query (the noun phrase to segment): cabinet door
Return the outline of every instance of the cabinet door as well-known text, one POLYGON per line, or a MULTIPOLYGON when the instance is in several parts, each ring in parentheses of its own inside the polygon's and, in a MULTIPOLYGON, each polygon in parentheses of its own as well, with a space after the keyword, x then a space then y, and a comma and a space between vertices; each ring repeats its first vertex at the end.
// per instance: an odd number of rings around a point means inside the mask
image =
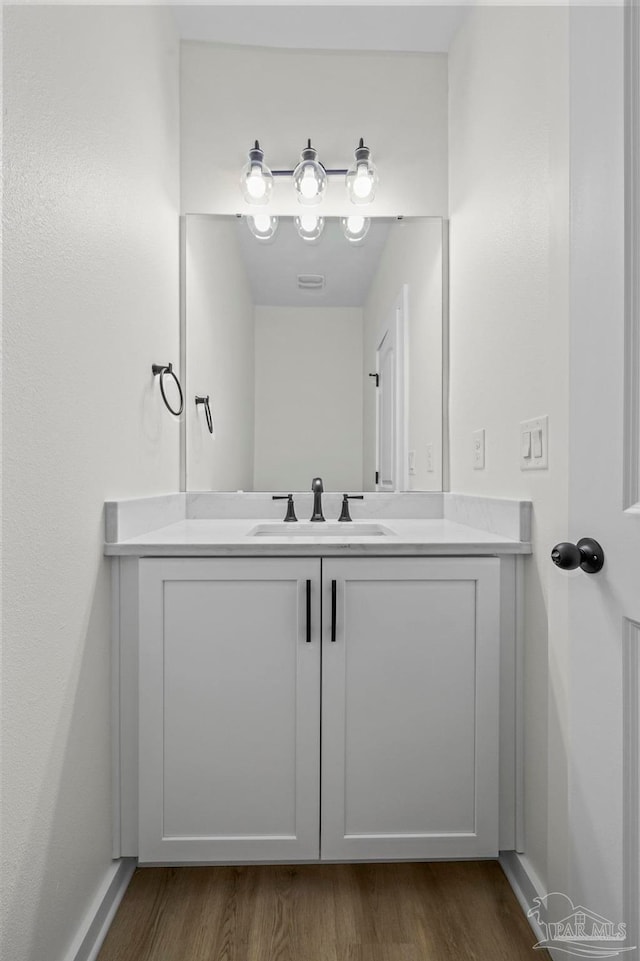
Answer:
POLYGON ((498 558, 356 558, 323 562, 322 828, 321 857, 329 860, 402 859, 496 856, 498 852, 499 562, 498 558), (332 590, 335 594, 335 626, 332 611, 332 590))
POLYGON ((306 860, 319 857, 320 563, 317 559, 181 559, 144 559, 140 565, 139 784, 139 858, 144 863, 306 860), (310 638, 307 642, 307 580, 310 584, 310 638))

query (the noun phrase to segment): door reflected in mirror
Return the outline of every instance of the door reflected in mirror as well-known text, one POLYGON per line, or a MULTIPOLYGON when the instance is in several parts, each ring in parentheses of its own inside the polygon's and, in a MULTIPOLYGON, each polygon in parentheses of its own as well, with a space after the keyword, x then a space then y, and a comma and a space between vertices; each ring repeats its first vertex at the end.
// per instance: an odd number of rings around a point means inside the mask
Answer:
POLYGON ((360 242, 349 241, 339 218, 328 218, 316 240, 303 239, 293 217, 281 217, 271 240, 258 240, 243 217, 190 215, 184 217, 184 296, 183 355, 186 359, 186 477, 188 490, 307 491, 314 476, 323 476, 325 491, 442 490, 442 473, 443 233, 441 218, 373 219, 360 242), (216 432, 209 434, 201 406, 195 406, 195 396, 209 396, 216 432))

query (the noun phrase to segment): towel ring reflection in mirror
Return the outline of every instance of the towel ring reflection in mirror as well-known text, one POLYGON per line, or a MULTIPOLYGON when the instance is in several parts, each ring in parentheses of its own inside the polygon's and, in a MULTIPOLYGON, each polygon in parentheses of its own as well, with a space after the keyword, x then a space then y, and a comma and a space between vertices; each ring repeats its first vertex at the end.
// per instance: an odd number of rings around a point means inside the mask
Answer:
POLYGON ((204 408, 207 426, 210 434, 214 434, 212 416, 211 411, 209 394, 205 397, 199 396, 195 397, 196 408, 199 405, 203 405, 204 408))
POLYGON ((179 416, 182 414, 184 405, 182 388, 174 371, 171 363, 164 365, 152 364, 152 372, 154 376, 160 375, 160 389, 162 398, 168 410, 175 416, 179 416), (179 406, 177 410, 172 407, 168 400, 165 392, 164 381, 165 374, 169 375, 174 379, 180 399, 179 406))

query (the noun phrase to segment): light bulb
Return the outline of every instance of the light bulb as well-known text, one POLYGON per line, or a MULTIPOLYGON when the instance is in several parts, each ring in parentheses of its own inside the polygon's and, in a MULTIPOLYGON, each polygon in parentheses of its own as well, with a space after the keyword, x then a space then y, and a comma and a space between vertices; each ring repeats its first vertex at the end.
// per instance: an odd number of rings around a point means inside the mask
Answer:
POLYGON ((350 199, 354 204, 366 204, 371 202, 374 198, 378 180, 377 170, 370 158, 370 149, 364 146, 362 138, 355 152, 355 162, 347 173, 345 182, 350 199))
POLYGON ((298 201, 302 204, 310 206, 320 203, 326 189, 327 181, 326 171, 317 159, 317 152, 309 140, 307 147, 303 149, 300 160, 293 173, 293 183, 298 195, 298 201))
POLYGON ((260 233, 265 233, 269 232, 271 225, 271 217, 266 214, 261 214, 254 216, 253 220, 256 230, 260 233))
POLYGON ((368 232, 370 225, 370 219, 358 215, 354 215, 346 218, 342 218, 341 222, 345 238, 351 243, 358 243, 362 241, 368 232))
POLYGON ((257 165, 252 165, 251 171, 246 180, 246 188, 251 197, 257 200, 263 198, 266 192, 266 185, 261 168, 257 165))
POLYGON ((265 213, 247 217, 247 224, 249 229, 256 239, 264 242, 272 239, 278 227, 278 218, 265 213))
POLYGON ((323 232, 325 222, 323 217, 312 214, 303 214, 295 219, 295 225, 299 235, 304 241, 309 242, 317 240, 323 232))
POLYGON ((270 170, 263 162, 264 154, 259 145, 259 141, 255 141, 255 146, 250 150, 248 163, 243 168, 240 180, 241 190, 245 201, 252 205, 262 205, 268 203, 273 189, 273 176, 270 170))
POLYGON ((371 193, 373 186, 372 178, 370 177, 367 164, 359 164, 357 168, 357 173, 353 185, 353 193, 359 198, 363 200, 367 199, 371 193))
POLYGON ((305 199, 310 200, 316 197, 318 190, 318 183, 316 179, 314 170, 310 165, 306 165, 304 171, 303 177, 300 181, 300 192, 305 199))

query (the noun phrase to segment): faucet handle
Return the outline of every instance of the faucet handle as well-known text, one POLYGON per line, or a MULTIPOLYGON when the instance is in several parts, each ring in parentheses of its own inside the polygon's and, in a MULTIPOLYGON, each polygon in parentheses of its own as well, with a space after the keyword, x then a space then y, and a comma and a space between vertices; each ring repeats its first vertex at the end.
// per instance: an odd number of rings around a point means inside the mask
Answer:
POLYGON ((295 512, 293 494, 290 493, 286 495, 272 495, 272 500, 287 500, 287 508, 286 515, 283 522, 297 522, 297 518, 295 512))
POLYGON ((341 522, 351 522, 352 520, 349 510, 349 500, 354 499, 364 499, 364 495, 350 495, 344 492, 343 497, 341 515, 338 519, 341 522))

